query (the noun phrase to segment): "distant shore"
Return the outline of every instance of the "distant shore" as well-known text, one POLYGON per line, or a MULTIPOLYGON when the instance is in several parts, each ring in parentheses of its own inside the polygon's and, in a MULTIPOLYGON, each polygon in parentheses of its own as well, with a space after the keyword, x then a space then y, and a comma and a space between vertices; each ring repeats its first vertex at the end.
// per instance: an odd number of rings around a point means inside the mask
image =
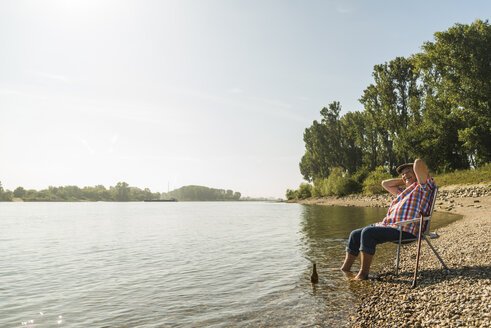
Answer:
MULTIPOLYGON (((383 272, 367 281, 350 283, 368 285, 364 292, 360 297, 360 304, 356 315, 351 318, 350 327, 491 327, 491 184, 487 184, 441 187, 436 204, 436 210, 463 215, 462 219, 438 230, 440 238, 431 241, 451 271, 447 274, 427 245, 422 246, 417 288, 411 288, 415 262, 416 243, 403 247, 400 274, 395 277, 393 261, 388 259, 383 272)), ((303 204, 336 205, 341 206, 375 206, 388 207, 391 199, 390 194, 374 196, 360 195, 341 197, 313 198, 296 202, 303 204)))

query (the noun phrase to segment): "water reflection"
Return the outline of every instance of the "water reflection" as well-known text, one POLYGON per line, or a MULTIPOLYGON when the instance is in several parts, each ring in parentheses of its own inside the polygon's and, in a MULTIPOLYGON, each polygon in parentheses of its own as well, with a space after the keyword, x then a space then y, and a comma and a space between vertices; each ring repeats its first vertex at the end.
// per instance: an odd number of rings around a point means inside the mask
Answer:
POLYGON ((341 327, 347 325, 349 316, 355 314, 357 293, 352 290, 349 283, 350 275, 338 270, 344 258, 346 243, 350 231, 381 220, 386 213, 386 209, 380 208, 340 207, 312 205, 304 205, 302 211, 300 225, 300 247, 306 261, 305 277, 310 277, 312 265, 309 263, 317 263, 317 269, 319 277, 319 284, 312 284, 312 295, 317 301, 318 308, 322 309, 318 314, 318 322, 322 322, 323 326, 341 327))
POLYGON ((351 207, 306 205, 303 209, 301 222, 302 244, 305 257, 313 262, 317 262, 326 267, 340 267, 340 259, 344 259, 345 242, 349 235, 350 231, 379 221, 383 218, 386 212, 385 208, 351 207))
POLYGON ((20 326, 23 328, 46 327, 54 327, 57 325, 59 326, 64 323, 63 316, 61 315, 54 315, 48 313, 46 316, 45 313, 41 311, 37 314, 39 315, 33 319, 29 319, 25 321, 20 321, 20 326))

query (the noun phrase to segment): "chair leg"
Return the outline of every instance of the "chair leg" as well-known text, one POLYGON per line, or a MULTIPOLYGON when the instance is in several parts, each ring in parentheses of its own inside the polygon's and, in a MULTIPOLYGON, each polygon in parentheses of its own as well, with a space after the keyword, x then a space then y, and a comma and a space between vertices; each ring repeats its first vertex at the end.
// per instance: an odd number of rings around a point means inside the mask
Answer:
POLYGON ((417 284, 417 278, 419 262, 420 255, 421 241, 423 227, 423 223, 424 219, 422 215, 420 219, 420 220, 418 236, 418 241, 416 258, 416 262, 414 275, 413 279, 412 288, 415 288, 417 284))
POLYGON ((446 265, 442 259, 439 255, 436 250, 432 245, 426 236, 424 236, 424 238, 436 256, 443 266, 447 271, 448 272, 450 272, 449 268, 446 265))
POLYGON ((398 271, 400 258, 400 253, 402 238, 402 230, 400 230, 400 234, 399 241, 398 245, 397 252, 396 266, 395 275, 398 275, 398 271))

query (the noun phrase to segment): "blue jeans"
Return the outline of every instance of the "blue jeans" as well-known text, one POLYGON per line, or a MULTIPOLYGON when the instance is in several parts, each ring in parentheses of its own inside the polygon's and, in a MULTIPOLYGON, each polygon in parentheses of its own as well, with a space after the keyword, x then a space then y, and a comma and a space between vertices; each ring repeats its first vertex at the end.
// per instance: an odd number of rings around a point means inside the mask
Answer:
MULTIPOLYGON (((390 227, 370 225, 366 227, 355 230, 351 232, 346 250, 350 254, 358 257, 359 251, 372 255, 375 255, 375 249, 377 244, 399 240, 400 231, 394 228, 390 227)), ((406 239, 417 238, 410 233, 403 231, 402 236, 402 240, 406 239)))

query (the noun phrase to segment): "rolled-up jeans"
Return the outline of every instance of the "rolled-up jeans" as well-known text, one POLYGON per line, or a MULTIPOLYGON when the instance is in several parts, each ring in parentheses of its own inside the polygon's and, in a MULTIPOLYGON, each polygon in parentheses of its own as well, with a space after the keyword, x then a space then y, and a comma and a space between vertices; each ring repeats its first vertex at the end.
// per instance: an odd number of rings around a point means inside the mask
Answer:
MULTIPOLYGON (((351 232, 346 250, 351 255, 358 256, 360 251, 371 255, 375 254, 376 245, 387 242, 399 241, 400 230, 390 227, 370 225, 366 227, 355 230, 351 232)), ((416 238, 413 234, 403 231, 402 234, 402 239, 412 239, 416 238)))

